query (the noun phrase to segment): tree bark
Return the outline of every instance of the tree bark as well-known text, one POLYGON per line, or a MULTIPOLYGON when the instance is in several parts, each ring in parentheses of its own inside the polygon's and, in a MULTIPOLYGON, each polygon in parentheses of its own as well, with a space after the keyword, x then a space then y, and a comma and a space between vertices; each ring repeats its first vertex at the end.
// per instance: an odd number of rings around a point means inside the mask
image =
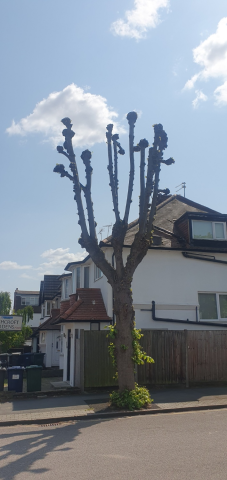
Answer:
POLYGON ((126 285, 125 286, 123 280, 113 287, 114 293, 114 312, 116 316, 116 324, 117 334, 115 340, 115 350, 118 375, 119 390, 121 393, 124 389, 133 390, 135 387, 134 364, 132 359, 133 355, 133 348, 132 343, 133 339, 132 335, 132 331, 134 327, 134 309, 132 303, 131 282, 126 285))

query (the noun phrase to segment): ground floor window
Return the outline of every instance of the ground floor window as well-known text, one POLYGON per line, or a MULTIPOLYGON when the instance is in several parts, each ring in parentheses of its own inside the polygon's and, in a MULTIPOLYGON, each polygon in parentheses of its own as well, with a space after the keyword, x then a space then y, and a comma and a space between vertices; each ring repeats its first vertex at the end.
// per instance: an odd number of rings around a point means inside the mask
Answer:
POLYGON ((98 322, 91 322, 90 325, 90 330, 95 330, 97 331, 98 330, 99 332, 100 328, 100 323, 98 322))
POLYGON ((199 306, 200 320, 227 320, 227 293, 199 293, 198 296, 199 302, 199 306))

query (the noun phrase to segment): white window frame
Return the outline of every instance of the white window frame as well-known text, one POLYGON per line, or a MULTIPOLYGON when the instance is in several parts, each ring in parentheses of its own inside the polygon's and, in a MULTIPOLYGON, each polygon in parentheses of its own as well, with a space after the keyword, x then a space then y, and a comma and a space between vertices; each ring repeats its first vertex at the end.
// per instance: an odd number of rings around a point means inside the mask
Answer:
POLYGON ((26 298, 25 297, 21 297, 21 305, 27 306, 26 305, 26 298))
MULTIPOLYGON (((217 312, 218 318, 216 319, 200 319, 201 321, 212 322, 216 322, 214 321, 221 322, 227 322, 227 316, 226 318, 222 318, 221 316, 220 303, 219 296, 222 295, 227 295, 227 292, 216 292, 212 291, 208 292, 203 291, 199 291, 198 294, 202 294, 213 295, 215 294, 216 298, 216 302, 217 312)), ((199 313, 199 318, 200 316, 200 311, 199 313)))
POLYGON ((103 273, 102 273, 101 269, 94 264, 94 281, 96 281, 103 277, 103 273))
POLYGON ((212 241, 214 240, 219 241, 225 241, 226 239, 226 224, 225 222, 211 221, 209 219, 205 220, 201 220, 197 219, 199 220, 192 220, 192 238, 195 240, 203 240, 208 241, 206 240, 212 241), (196 222, 208 222, 212 224, 212 229, 213 237, 212 239, 208 239, 204 238, 202 239, 194 238, 194 228, 193 224, 196 222), (216 238, 215 225, 215 224, 219 224, 223 225, 224 234, 224 238, 220 239, 221 238, 216 238))

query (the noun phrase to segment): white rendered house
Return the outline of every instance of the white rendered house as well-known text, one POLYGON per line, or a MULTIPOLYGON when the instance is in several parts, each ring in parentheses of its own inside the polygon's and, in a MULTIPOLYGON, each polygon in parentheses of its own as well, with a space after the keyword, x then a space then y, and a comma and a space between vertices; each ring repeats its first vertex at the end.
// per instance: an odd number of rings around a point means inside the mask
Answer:
MULTIPOLYGON (((164 197, 158 206, 154 226, 153 244, 149 249, 147 254, 135 272, 132 286, 135 315, 136 327, 145 329, 194 330, 221 330, 227 328, 227 234, 226 229, 227 215, 222 214, 177 195, 164 197)), ((62 358, 61 362, 64 373, 64 380, 68 380, 74 386, 77 378, 75 373, 79 360, 76 356, 76 343, 80 336, 80 330, 95 329, 102 329, 114 321, 113 310, 113 290, 100 270, 94 264, 89 255, 83 261, 70 263, 66 266, 65 271, 72 273, 70 277, 62 276, 62 286, 61 311, 57 323, 61 326, 62 348, 62 358), (104 321, 79 318, 79 308, 75 317, 63 315, 69 308, 73 308, 80 298, 79 292, 84 289, 100 289, 107 317, 104 321)), ((125 239, 124 256, 126 262, 130 246, 138 227, 138 221, 130 223, 125 239)), ((114 265, 113 249, 110 236, 100 244, 109 262, 114 265)))

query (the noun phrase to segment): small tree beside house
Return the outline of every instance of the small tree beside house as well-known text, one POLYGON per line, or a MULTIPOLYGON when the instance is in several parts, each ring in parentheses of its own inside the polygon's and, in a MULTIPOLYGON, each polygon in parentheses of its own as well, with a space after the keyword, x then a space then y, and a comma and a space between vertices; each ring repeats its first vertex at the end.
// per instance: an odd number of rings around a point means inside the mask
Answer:
MULTIPOLYGON (((115 222, 112 230, 111 243, 113 248, 115 260, 115 266, 111 265, 106 259, 103 251, 97 240, 95 219, 91 194, 91 178, 93 170, 91 164, 91 153, 88 149, 82 152, 81 157, 85 167, 86 181, 85 186, 80 182, 75 155, 72 144, 72 140, 75 134, 72 129, 72 124, 70 118, 65 118, 61 121, 66 127, 62 133, 65 139, 63 146, 58 146, 57 151, 69 160, 70 174, 62 164, 57 164, 53 171, 67 178, 73 183, 74 198, 76 201, 79 219, 78 223, 81 228, 81 236, 79 240, 81 247, 86 249, 93 261, 106 277, 113 290, 114 300, 114 311, 116 323, 110 330, 109 335, 111 339, 110 350, 117 368, 120 398, 126 398, 127 405, 127 393, 138 397, 142 392, 142 399, 137 405, 141 406, 148 402, 149 398, 144 390, 139 391, 135 385, 134 364, 154 361, 141 350, 139 342, 140 333, 135 328, 133 303, 131 286, 134 272, 147 253, 149 247, 152 243, 152 231, 158 196, 162 193, 169 194, 169 189, 159 190, 159 177, 162 164, 170 165, 174 162, 173 158, 163 160, 163 153, 167 146, 167 135, 161 124, 154 125, 154 140, 150 149, 147 139, 142 139, 136 146, 134 142, 134 130, 137 117, 136 112, 130 112, 127 116, 129 127, 129 177, 126 202, 123 217, 120 213, 119 208, 118 183, 118 156, 126 154, 119 141, 119 136, 113 133, 113 124, 107 125, 106 136, 107 140, 109 183, 112 195, 113 209, 115 216, 115 222), (133 189, 135 173, 135 161, 134 156, 140 154, 140 186, 138 231, 137 231, 125 264, 123 260, 123 251, 124 241, 128 226, 130 209, 133 195, 133 189), (82 194, 84 194, 87 212, 87 221, 85 215, 82 194), (147 165, 146 164, 146 152, 148 148, 147 165)), ((115 395, 113 402, 118 401, 115 395)))

